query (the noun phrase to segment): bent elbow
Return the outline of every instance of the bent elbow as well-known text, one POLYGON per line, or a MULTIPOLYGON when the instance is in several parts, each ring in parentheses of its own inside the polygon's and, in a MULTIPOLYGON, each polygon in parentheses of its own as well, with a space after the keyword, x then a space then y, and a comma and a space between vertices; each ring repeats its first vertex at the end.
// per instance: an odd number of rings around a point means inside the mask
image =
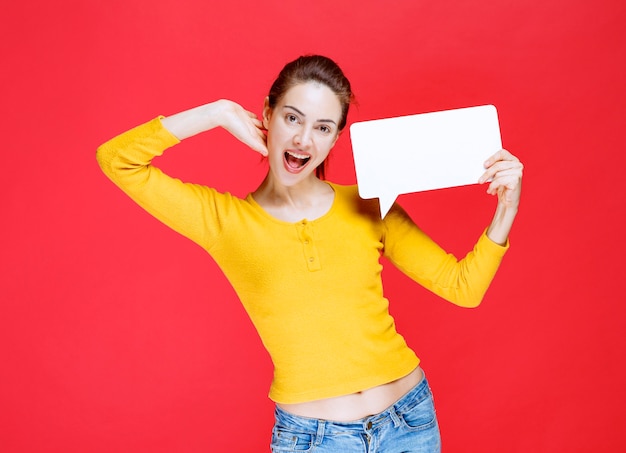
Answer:
POLYGON ((107 157, 107 149, 106 144, 104 144, 99 146, 96 150, 96 160, 99 166, 102 170, 103 172, 107 173, 107 168, 110 167, 110 158, 107 157))
POLYGON ((482 303, 485 294, 483 293, 462 292, 457 294, 454 298, 450 299, 450 302, 460 307, 464 308, 473 309, 478 307, 482 303))
POLYGON ((114 182, 118 180, 120 176, 120 170, 119 159, 117 155, 117 150, 111 146, 109 142, 105 142, 96 149, 96 160, 101 170, 108 178, 114 182))
POLYGON ((465 308, 474 309, 480 306, 482 302, 483 298, 482 296, 480 297, 476 297, 471 299, 461 306, 465 308))

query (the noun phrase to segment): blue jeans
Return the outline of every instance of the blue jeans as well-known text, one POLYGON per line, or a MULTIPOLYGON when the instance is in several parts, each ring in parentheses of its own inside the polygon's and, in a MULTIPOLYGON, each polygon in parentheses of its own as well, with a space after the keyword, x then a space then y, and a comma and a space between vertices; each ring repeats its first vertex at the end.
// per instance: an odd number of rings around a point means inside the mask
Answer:
POLYGON ((340 422, 321 420, 294 415, 276 407, 275 416, 276 420, 272 433, 271 449, 273 453, 302 452, 324 453, 328 452, 349 453, 439 453, 441 449, 440 434, 435 412, 432 393, 425 377, 416 386, 390 407, 382 412, 356 421, 340 422))

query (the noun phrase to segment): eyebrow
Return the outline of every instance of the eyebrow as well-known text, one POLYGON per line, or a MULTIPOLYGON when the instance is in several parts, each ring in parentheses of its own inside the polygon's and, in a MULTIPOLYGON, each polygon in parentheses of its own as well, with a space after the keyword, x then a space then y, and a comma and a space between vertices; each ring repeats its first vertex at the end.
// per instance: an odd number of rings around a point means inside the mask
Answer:
MULTIPOLYGON (((284 108, 288 108, 293 110, 297 112, 299 114, 304 117, 306 117, 306 114, 305 114, 301 111, 293 106, 289 105, 285 105, 284 108)), ((319 119, 316 121, 323 122, 332 123, 336 125, 337 124, 334 120, 330 119, 319 119)))

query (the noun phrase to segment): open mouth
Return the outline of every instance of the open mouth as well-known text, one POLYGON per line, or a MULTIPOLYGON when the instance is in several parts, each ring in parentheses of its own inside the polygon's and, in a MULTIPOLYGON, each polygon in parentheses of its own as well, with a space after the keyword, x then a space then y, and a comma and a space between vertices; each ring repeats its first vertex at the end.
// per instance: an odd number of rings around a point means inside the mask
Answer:
POLYGON ((308 163, 311 158, 311 156, 304 154, 292 151, 286 151, 284 154, 284 160, 288 168, 292 170, 300 170, 308 163))

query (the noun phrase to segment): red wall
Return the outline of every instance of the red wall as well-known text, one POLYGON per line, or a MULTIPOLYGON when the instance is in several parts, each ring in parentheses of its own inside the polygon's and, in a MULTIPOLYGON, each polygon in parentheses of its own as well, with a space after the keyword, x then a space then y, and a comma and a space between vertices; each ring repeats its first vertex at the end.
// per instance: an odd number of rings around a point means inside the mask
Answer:
MULTIPOLYGON (((266 396, 272 367, 249 321, 219 269, 201 249, 150 218, 107 181, 95 163, 95 147, 112 136, 159 114, 169 114, 224 96, 258 112, 272 79, 285 62, 303 53, 325 53, 338 61, 352 80, 359 104, 350 115, 353 121, 491 103, 499 108, 503 141, 526 165, 522 208, 511 238, 512 248, 479 310, 462 310, 439 300, 389 267, 384 280, 399 328, 421 357, 436 395, 445 452, 613 452, 626 450, 624 371, 624 225, 624 90, 626 8, 622 0, 396 1, 239 2, 115 0, 11 3, 0 16, 2 134, 0 230, 0 452, 147 452, 268 451, 273 406, 266 396)), ((224 132, 219 130, 187 141, 158 161, 171 174, 242 195, 255 188, 265 172, 258 158, 224 132)), ((418 223, 447 249, 464 254, 488 222, 496 202, 481 185, 399 197, 418 223)), ((347 131, 332 156, 330 178, 346 184, 355 180, 347 131)))

